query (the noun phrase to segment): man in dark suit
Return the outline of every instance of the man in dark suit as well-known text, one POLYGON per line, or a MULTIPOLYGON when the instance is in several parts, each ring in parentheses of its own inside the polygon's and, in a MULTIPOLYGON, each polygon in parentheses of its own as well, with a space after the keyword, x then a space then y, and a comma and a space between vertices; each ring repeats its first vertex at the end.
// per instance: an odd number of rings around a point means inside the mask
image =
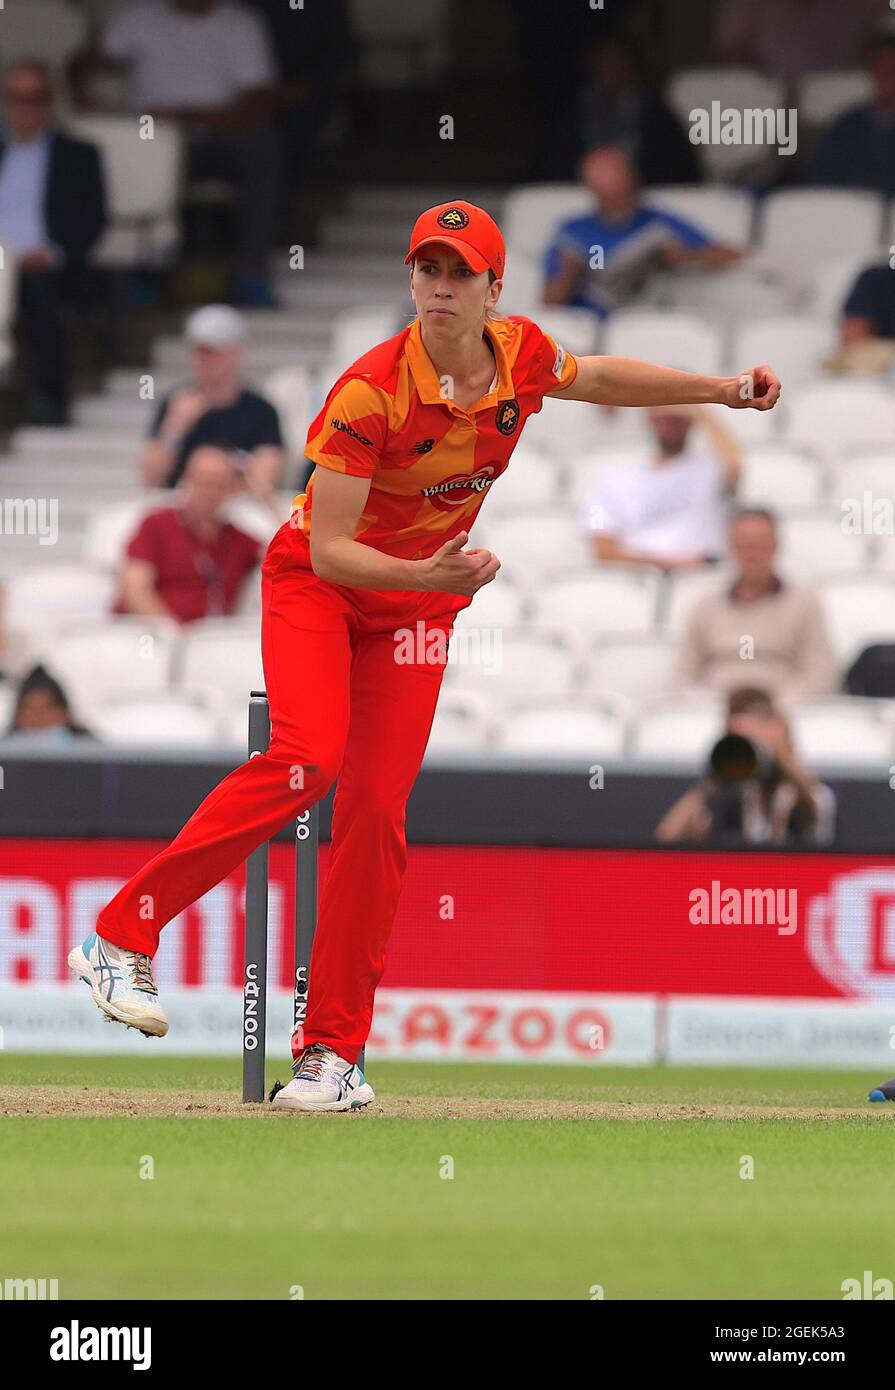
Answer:
POLYGON ((19 277, 18 315, 29 396, 29 416, 35 423, 65 424, 68 414, 70 363, 60 307, 67 299, 86 309, 94 288, 86 260, 104 227, 106 218, 103 176, 96 147, 67 137, 52 127, 54 95, 50 72, 38 62, 19 63, 8 70, 3 89, 3 106, 7 138, 0 143, 0 245, 17 266, 19 277))

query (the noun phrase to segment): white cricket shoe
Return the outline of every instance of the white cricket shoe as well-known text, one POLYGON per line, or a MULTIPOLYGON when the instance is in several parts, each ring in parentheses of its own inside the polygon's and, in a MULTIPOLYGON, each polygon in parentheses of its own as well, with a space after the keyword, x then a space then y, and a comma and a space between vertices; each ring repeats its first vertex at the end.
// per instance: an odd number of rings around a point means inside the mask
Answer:
POLYGON ((107 1019, 141 1031, 146 1036, 164 1036, 168 1030, 168 1021, 160 1005, 153 979, 151 958, 147 955, 121 948, 92 932, 80 946, 73 949, 68 956, 68 965, 90 988, 94 1001, 107 1019))
POLYGON ((293 1064, 293 1080, 273 1093, 272 1104, 275 1108, 303 1111, 345 1111, 360 1108, 370 1103, 375 1097, 360 1068, 342 1058, 332 1049, 323 1044, 318 1043, 308 1046, 293 1064))

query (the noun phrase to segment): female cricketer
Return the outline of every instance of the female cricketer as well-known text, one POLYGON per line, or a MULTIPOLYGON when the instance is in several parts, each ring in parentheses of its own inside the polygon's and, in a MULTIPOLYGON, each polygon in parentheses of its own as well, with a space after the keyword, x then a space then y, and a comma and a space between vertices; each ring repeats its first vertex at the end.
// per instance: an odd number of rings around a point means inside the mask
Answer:
POLYGON ((780 381, 765 364, 732 378, 708 377, 607 355, 574 357, 529 319, 496 314, 506 255, 501 231, 487 212, 461 200, 423 211, 413 227, 407 258, 416 317, 410 326, 360 357, 336 382, 308 434, 307 457, 317 466, 291 517, 272 539, 262 567, 262 656, 271 717, 270 749, 236 769, 211 792, 171 844, 133 877, 100 913, 95 930, 68 958, 105 1016, 152 1035, 163 1036, 167 1028, 150 965, 164 925, 235 869, 252 850, 321 798, 336 779, 331 848, 310 968, 307 1016, 302 1033, 293 1038, 293 1078, 273 1099, 279 1109, 344 1111, 370 1103, 374 1093, 356 1062, 370 1030, 375 995, 405 872, 405 805, 423 758, 444 671, 444 660, 408 662, 400 633, 419 633, 418 651, 444 653, 455 617, 499 571, 499 559, 486 549, 468 548, 469 531, 490 488, 512 486, 503 476, 527 418, 541 408, 543 396, 620 406, 710 403, 768 411, 779 399, 780 381))

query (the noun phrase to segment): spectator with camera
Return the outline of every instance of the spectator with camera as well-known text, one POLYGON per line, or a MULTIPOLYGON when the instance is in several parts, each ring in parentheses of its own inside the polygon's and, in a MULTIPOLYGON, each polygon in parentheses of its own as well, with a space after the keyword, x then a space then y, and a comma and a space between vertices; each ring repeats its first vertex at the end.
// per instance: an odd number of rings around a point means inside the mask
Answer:
POLYGON ((674 803, 657 826, 656 837, 661 843, 702 842, 809 845, 830 843, 834 837, 835 799, 830 788, 820 782, 800 760, 794 745, 788 722, 765 691, 755 688, 740 688, 729 695, 725 732, 712 748, 705 773, 696 784, 674 803))

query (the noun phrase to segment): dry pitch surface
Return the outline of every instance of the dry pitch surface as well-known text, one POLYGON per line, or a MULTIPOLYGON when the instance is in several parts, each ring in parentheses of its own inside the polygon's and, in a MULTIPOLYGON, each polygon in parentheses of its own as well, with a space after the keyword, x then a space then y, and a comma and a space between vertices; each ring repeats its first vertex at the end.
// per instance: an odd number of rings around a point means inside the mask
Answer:
MULTIPOLYGON (((555 1120, 651 1122, 664 1121, 724 1120, 728 1121, 785 1120, 834 1122, 864 1120, 873 1124, 891 1119, 887 1107, 838 1108, 731 1104, 716 1105, 546 1099, 472 1097, 387 1094, 353 1116, 357 1119, 394 1118, 433 1120, 555 1120)), ((196 1118, 230 1116, 283 1120, 332 1118, 277 1111, 268 1105, 242 1105, 238 1094, 168 1090, 142 1091, 86 1087, 0 1086, 0 1116, 120 1116, 196 1118)))

